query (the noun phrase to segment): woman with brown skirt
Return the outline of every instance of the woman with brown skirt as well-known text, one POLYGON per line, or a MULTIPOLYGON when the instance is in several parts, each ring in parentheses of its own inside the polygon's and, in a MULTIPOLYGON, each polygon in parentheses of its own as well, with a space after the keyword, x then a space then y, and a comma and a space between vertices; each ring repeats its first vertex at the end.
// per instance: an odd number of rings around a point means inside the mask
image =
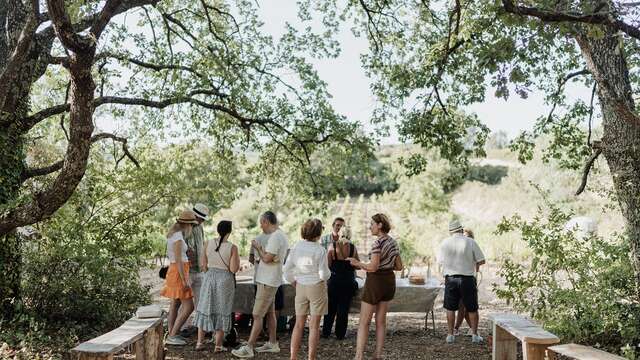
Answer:
POLYGON ((390 228, 390 222, 386 215, 380 213, 373 216, 370 225, 371 234, 378 237, 372 246, 370 263, 363 263, 353 257, 348 259, 353 266, 366 271, 367 275, 364 287, 360 313, 359 327, 357 337, 356 360, 363 360, 364 352, 368 337, 370 323, 374 312, 376 317, 376 347, 373 359, 381 359, 382 355, 386 330, 386 317, 389 305, 395 294, 395 277, 394 270, 402 270, 402 263, 398 246, 396 241, 388 235, 390 228))

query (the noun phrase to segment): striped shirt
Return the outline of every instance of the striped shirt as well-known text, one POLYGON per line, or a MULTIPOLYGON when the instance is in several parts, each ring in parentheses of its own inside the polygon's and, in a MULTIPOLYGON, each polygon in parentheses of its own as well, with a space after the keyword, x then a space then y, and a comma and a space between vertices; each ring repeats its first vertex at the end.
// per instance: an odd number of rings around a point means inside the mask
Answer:
POLYGON ((371 254, 380 254, 380 261, 378 271, 393 270, 395 262, 395 258, 400 255, 400 254, 397 242, 391 237, 389 235, 385 235, 375 240, 372 247, 371 254))

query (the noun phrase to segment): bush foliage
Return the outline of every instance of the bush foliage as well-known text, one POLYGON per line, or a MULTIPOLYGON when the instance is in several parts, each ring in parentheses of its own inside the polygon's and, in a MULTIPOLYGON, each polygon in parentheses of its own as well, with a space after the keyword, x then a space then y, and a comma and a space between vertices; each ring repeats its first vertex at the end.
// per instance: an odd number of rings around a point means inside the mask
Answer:
POLYGON ((547 202, 545 207, 532 221, 525 221, 517 215, 502 222, 498 227, 497 233, 517 231, 528 245, 532 253, 529 264, 523 264, 508 258, 503 260, 500 274, 506 281, 504 286, 494 285, 497 296, 506 300, 518 310, 525 311, 543 323, 547 329, 560 336, 563 340, 598 346, 635 358, 640 341, 640 304, 635 294, 628 244, 620 235, 609 240, 595 235, 583 236, 573 229, 566 229, 565 225, 572 216, 571 212, 561 210, 557 205, 547 202))

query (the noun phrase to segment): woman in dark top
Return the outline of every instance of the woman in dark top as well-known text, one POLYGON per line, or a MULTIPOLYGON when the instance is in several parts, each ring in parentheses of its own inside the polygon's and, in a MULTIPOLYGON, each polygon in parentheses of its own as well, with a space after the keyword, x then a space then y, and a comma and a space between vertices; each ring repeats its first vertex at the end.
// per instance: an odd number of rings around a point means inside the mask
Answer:
POLYGON ((395 277, 394 270, 401 270, 403 265, 400 257, 399 248, 395 240, 388 235, 390 228, 390 223, 387 216, 379 213, 373 216, 370 225, 371 234, 377 237, 372 247, 371 254, 371 262, 363 263, 353 258, 348 259, 353 267, 364 269, 367 273, 361 305, 358 335, 357 336, 356 360, 363 360, 364 352, 368 337, 370 323, 374 312, 376 317, 376 347, 373 359, 381 359, 382 355, 386 330, 386 316, 390 302, 395 294, 395 277))
POLYGON ((335 319, 335 330, 336 338, 340 340, 344 339, 346 333, 348 321, 348 314, 352 298, 354 296, 358 286, 355 280, 355 269, 346 258, 352 258, 359 259, 356 248, 350 241, 351 233, 349 228, 343 227, 338 241, 333 241, 329 248, 328 255, 328 262, 331 272, 331 276, 328 282, 328 289, 329 305, 328 314, 324 317, 322 337, 328 338, 331 333, 334 321, 335 319))

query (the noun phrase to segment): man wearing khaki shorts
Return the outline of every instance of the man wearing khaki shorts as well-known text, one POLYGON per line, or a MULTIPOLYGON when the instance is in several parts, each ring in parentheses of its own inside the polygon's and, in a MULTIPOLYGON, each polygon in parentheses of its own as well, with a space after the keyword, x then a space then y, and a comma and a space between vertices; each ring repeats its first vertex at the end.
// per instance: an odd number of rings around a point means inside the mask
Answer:
POLYGON ((240 358, 254 358, 254 352, 267 352, 276 353, 280 351, 276 336, 275 297, 277 289, 282 283, 283 270, 282 263, 286 256, 288 249, 288 238, 278 226, 276 215, 270 210, 260 216, 260 225, 264 233, 270 235, 264 248, 260 243, 254 240, 251 245, 255 248, 255 256, 259 257, 261 265, 256 269, 255 280, 257 287, 256 296, 252 313, 253 317, 252 329, 247 344, 231 352, 233 355, 240 358), (259 347, 255 347, 259 335, 262 329, 264 316, 267 315, 269 337, 269 341, 259 347))

